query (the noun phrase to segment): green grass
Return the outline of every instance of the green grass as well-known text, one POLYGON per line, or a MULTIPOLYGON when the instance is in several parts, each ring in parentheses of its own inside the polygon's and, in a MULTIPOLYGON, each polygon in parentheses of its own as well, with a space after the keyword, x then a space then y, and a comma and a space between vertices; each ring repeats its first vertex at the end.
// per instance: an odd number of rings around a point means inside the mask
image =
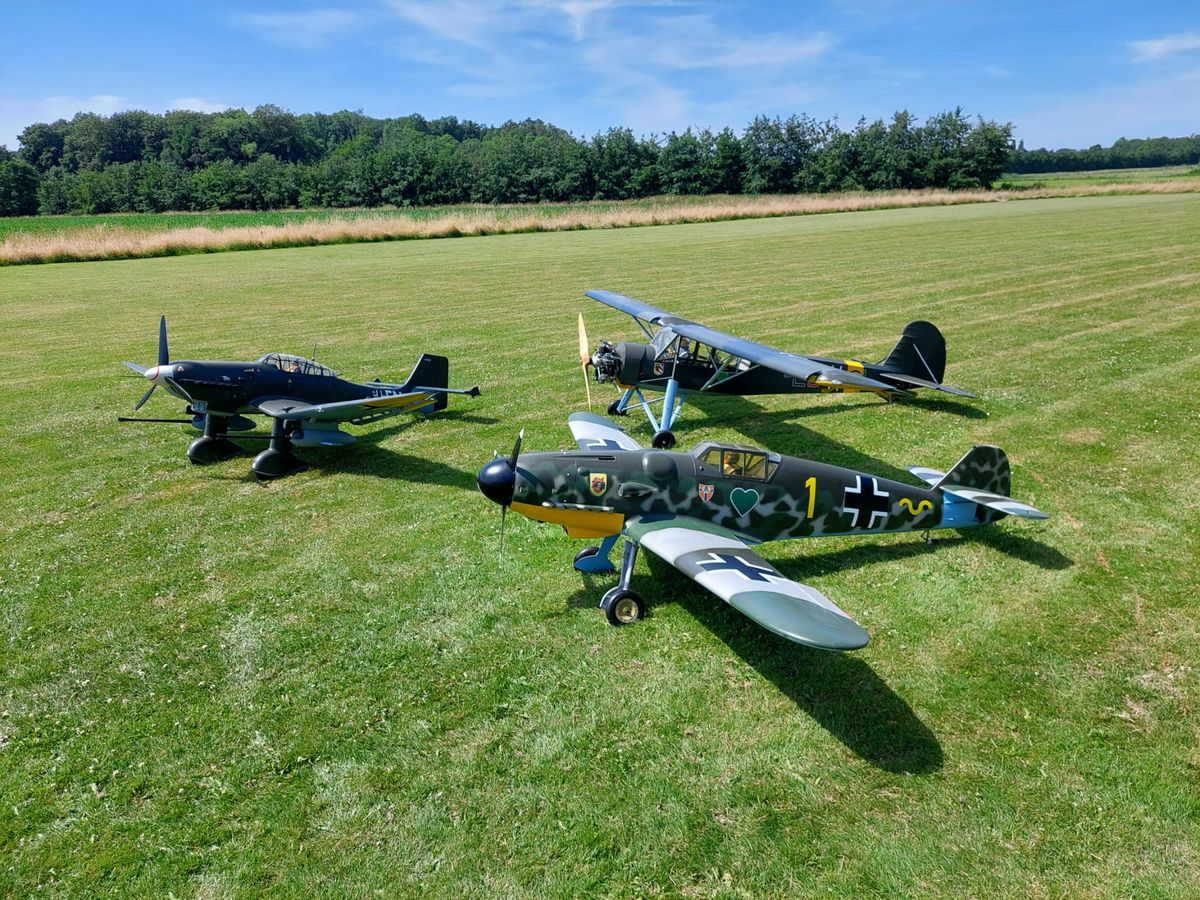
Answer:
MULTIPOLYGON (((1197 622, 1200 393, 1200 196, 1171 195, 1036 201, 661 227, 327 247, 0 269, 0 318, 5 350, 0 491, 0 894, 588 896, 1193 896, 1200 877, 1197 622), (582 298, 587 287, 615 289, 744 336, 798 351, 881 358, 909 318, 930 318, 948 336, 948 382, 980 393, 978 401, 883 404, 865 397, 702 399, 683 413, 681 442, 729 438, 903 479, 906 463, 950 466, 971 443, 999 443, 1014 461, 1014 494, 1053 515, 1045 524, 1009 520, 974 534, 782 543, 763 550, 787 575, 820 588, 871 631, 872 644, 852 656, 812 652, 772 637, 666 567, 642 557, 634 578, 651 611, 639 626, 611 629, 594 605, 612 578, 581 578, 569 565, 580 546, 553 528, 510 516, 504 558, 497 559, 499 512, 474 490, 474 472, 524 426, 529 450, 569 447, 564 415, 584 404, 575 358, 575 313, 584 310, 592 337, 635 338, 631 322, 582 298), (351 377, 402 376, 422 350, 447 353, 456 385, 482 384, 484 396, 422 423, 370 426, 348 452, 304 450, 312 470, 279 483, 255 484, 245 458, 200 469, 186 463, 186 427, 116 425, 143 390, 119 361, 152 361, 161 312, 167 313, 173 357, 249 358, 269 349, 309 352, 351 377)), ((145 413, 176 411, 158 394, 145 413)))
POLYGON ((1106 185, 1150 183, 1200 177, 1200 167, 1193 165, 1133 168, 1041 173, 1004 174, 997 186, 1001 188, 1061 188, 1082 185, 1106 185))

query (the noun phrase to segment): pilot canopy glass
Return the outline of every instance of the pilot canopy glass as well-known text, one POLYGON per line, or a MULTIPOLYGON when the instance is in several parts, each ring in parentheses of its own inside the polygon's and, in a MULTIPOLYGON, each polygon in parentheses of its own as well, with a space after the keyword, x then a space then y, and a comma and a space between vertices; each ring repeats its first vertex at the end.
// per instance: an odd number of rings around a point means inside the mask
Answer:
POLYGON ((723 447, 712 445, 704 445, 696 454, 700 462, 718 472, 723 476, 754 480, 769 480, 774 474, 780 463, 778 455, 743 447, 723 447))
POLYGON ((258 364, 277 369, 285 373, 324 377, 335 377, 335 373, 327 367, 309 359, 288 354, 276 353, 269 353, 259 359, 258 364))

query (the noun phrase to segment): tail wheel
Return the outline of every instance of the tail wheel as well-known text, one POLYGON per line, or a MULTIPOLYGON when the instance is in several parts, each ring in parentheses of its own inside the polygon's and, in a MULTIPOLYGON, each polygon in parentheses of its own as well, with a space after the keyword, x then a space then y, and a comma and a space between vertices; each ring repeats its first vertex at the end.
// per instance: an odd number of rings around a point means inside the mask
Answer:
POLYGON ((609 623, 614 626, 621 626, 634 623, 644 618, 646 608, 644 600, 636 593, 628 589, 614 588, 605 594, 601 601, 601 608, 604 612, 609 623))

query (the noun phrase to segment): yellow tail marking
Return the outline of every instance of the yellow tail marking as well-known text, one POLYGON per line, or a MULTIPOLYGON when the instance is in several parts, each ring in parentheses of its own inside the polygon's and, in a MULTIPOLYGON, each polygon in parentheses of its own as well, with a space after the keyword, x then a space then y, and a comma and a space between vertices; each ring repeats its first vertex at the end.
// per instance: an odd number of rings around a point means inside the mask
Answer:
POLYGON ((860 375, 865 375, 865 371, 864 364, 859 361, 851 359, 843 359, 843 363, 848 371, 860 375))
POLYGON ((904 497, 899 500, 898 505, 903 508, 906 507, 911 515, 915 517, 919 515, 924 511, 933 509, 933 505, 931 501, 927 499, 921 499, 915 508, 911 499, 904 497))

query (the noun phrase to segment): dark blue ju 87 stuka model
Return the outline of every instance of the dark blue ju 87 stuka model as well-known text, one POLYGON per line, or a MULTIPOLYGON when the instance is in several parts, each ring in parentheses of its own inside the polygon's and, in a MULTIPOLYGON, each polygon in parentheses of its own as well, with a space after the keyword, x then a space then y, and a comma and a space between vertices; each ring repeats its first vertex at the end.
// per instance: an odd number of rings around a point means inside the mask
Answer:
POLYGON ((119 417, 122 422, 184 422, 204 431, 187 449, 192 463, 208 463, 236 456, 243 450, 228 437, 230 431, 243 432, 255 428, 247 414, 264 414, 272 419, 271 435, 236 434, 237 440, 266 440, 269 446, 255 457, 251 469, 261 479, 277 478, 304 470, 307 466, 293 453, 293 447, 339 447, 355 443, 355 437, 339 429, 345 423, 360 425, 403 413, 427 413, 447 408, 447 394, 456 393, 479 396, 479 388, 449 389, 447 358, 423 353, 408 379, 402 385, 376 381, 360 384, 341 379, 330 369, 310 359, 279 353, 269 353, 252 362, 170 360, 165 315, 160 321, 158 362, 149 368, 129 361, 123 363, 152 382, 134 409, 141 409, 159 385, 186 404, 187 419, 155 419, 119 417))
POLYGON ((869 634, 816 588, 790 581, 749 547, 765 541, 819 536, 880 534, 985 525, 1009 515, 1044 520, 1046 514, 1009 497, 1011 477, 1007 455, 995 446, 975 446, 946 473, 918 466, 909 470, 929 484, 927 489, 847 469, 749 447, 702 442, 690 454, 647 449, 604 419, 584 412, 568 417, 579 451, 521 454, 520 436, 509 457, 495 459, 480 471, 477 484, 487 497, 530 518, 563 526, 570 537, 603 539, 577 554, 574 568, 587 572, 613 571, 608 556, 619 535, 626 537, 618 584, 602 596, 601 606, 612 625, 626 624, 642 618, 646 606, 629 586, 639 546, 645 547, 767 629, 795 642, 822 649, 851 651, 867 644, 869 634))

